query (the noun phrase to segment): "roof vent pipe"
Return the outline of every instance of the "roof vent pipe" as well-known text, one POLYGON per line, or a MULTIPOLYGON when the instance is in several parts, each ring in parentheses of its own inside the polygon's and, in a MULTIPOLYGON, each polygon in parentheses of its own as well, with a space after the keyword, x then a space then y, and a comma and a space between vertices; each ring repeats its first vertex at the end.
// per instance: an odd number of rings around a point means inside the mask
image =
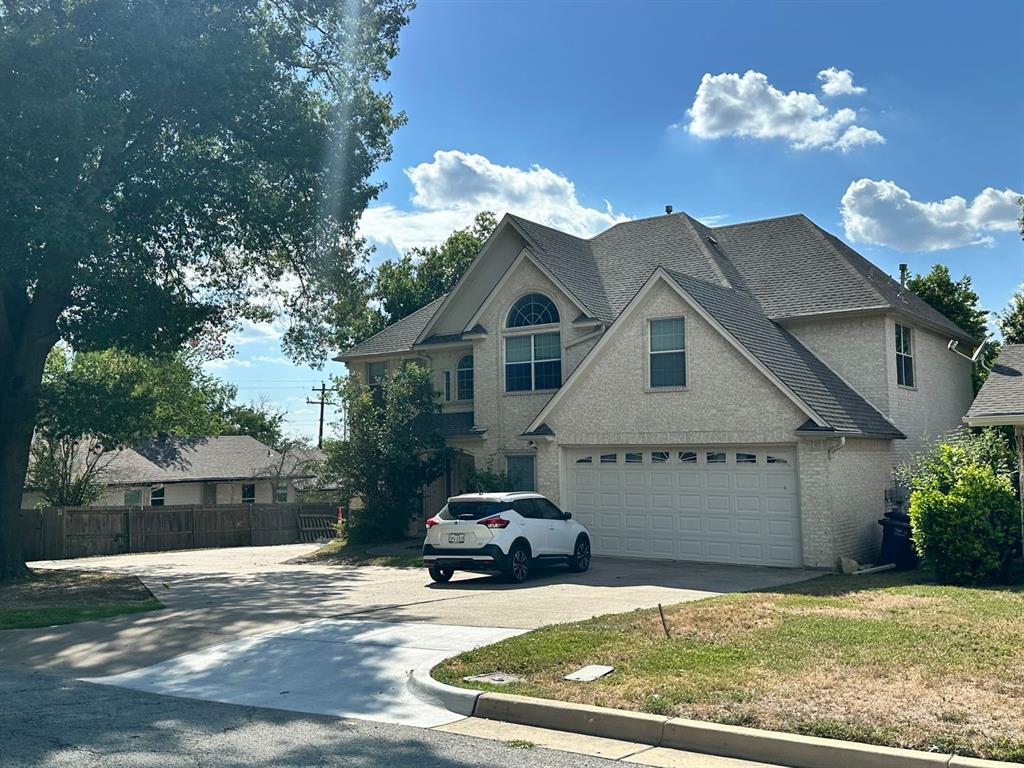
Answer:
POLYGON ((908 269, 908 264, 904 263, 899 264, 900 276, 900 284, 901 290, 906 290, 907 285, 908 269))
POLYGON ((673 206, 670 204, 665 206, 665 213, 670 215, 673 211, 673 206))

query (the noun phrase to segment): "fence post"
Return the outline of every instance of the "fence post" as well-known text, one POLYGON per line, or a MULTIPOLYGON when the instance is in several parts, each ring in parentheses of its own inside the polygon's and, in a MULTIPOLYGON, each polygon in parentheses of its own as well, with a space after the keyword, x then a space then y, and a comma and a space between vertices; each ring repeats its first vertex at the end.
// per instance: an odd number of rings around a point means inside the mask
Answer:
POLYGON ((249 546, 254 546, 253 525, 253 504, 248 504, 248 517, 249 539, 249 546))
POLYGON ((64 508, 57 509, 57 533, 56 540, 58 544, 59 550, 57 557, 61 559, 65 558, 67 550, 67 540, 65 516, 64 508))

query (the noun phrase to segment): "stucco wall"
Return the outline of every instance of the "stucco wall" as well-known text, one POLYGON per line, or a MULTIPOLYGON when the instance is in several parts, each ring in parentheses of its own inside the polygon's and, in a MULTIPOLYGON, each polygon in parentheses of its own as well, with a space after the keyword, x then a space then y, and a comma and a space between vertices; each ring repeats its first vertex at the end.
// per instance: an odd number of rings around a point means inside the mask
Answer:
POLYGON ((891 417, 908 439, 896 443, 896 452, 899 459, 915 452, 940 435, 963 425, 962 419, 973 399, 971 362, 947 350, 949 338, 906 322, 901 323, 912 328, 912 336, 915 376, 915 388, 901 387, 897 382, 895 352, 895 317, 886 317, 887 374, 891 407, 891 417))
POLYGON ((545 420, 553 429, 560 444, 694 444, 793 443, 795 430, 808 417, 731 344, 684 301, 676 291, 664 283, 657 284, 587 365, 574 385, 571 396, 560 401, 545 420), (687 386, 681 390, 652 390, 647 387, 648 321, 653 318, 681 316, 685 319, 687 386))
MULTIPOLYGON (((517 299, 528 293, 537 292, 547 295, 557 306, 560 317, 558 329, 561 334, 562 348, 562 377, 564 382, 596 342, 596 338, 580 341, 594 335, 594 329, 574 327, 573 320, 581 313, 575 304, 529 261, 523 260, 514 270, 489 302, 480 321, 487 331, 487 337, 474 341, 475 377, 475 424, 487 428, 485 439, 477 450, 481 457, 494 456, 510 451, 529 451, 527 441, 520 436, 552 396, 553 392, 506 393, 504 386, 504 340, 507 335, 505 328, 508 311, 517 299)), ((504 463, 496 459, 494 468, 504 471, 504 463)))
MULTIPOLYGON (((205 484, 201 482, 165 483, 164 505, 199 505, 203 503, 202 489, 205 484)), ((141 485, 139 486, 119 486, 107 488, 104 492, 91 506, 124 506, 125 491, 136 490, 142 491, 142 506, 150 506, 151 485, 141 485)), ((241 504, 242 481, 233 481, 226 483, 217 483, 217 504, 241 504)), ((273 503, 273 493, 271 481, 263 479, 255 481, 255 503, 264 504, 273 503)), ((22 504, 23 509, 35 508, 41 501, 38 492, 27 492, 23 495, 22 504)), ((292 483, 288 480, 288 502, 294 502, 296 498, 292 483)))
POLYGON ((825 319, 813 318, 787 323, 783 326, 865 398, 884 414, 888 414, 890 405, 887 366, 886 329, 885 316, 876 315, 825 319))

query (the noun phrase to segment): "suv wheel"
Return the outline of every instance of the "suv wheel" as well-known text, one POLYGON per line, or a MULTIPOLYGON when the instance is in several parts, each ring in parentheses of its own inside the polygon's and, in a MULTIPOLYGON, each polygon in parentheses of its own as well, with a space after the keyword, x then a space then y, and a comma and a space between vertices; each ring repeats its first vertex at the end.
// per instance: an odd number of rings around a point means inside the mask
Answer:
POLYGON ((591 557, 591 550, 588 538, 584 536, 580 536, 577 540, 573 553, 569 561, 569 567, 572 572, 581 573, 587 571, 589 568, 591 557))
POLYGON ((527 547, 520 543, 514 545, 509 553, 508 558, 507 574, 511 582, 518 584, 523 582, 529 577, 530 563, 530 557, 527 547))
POLYGON ((433 581, 439 583, 447 583, 451 579, 454 572, 453 569, 434 566, 430 566, 428 569, 428 573, 433 581))

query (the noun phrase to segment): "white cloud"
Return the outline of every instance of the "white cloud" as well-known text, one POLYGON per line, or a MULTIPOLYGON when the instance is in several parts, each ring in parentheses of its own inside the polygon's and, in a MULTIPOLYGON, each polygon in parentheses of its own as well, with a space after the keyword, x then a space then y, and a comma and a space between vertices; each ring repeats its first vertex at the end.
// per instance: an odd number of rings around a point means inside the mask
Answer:
POLYGON ((884 138, 878 132, 853 124, 858 115, 852 109, 844 108, 831 112, 814 94, 795 91, 785 93, 772 85, 763 73, 749 71, 742 75, 736 73, 704 74, 693 102, 687 113, 690 118, 688 129, 692 135, 705 139, 735 136, 766 139, 783 138, 795 149, 838 149, 845 152, 854 147, 870 143, 884 143, 884 138))
POLYGON ((535 165, 527 169, 498 165, 482 155, 453 150, 441 150, 434 153, 433 160, 404 170, 413 187, 412 210, 404 210, 389 204, 374 206, 365 211, 359 228, 362 235, 379 243, 389 243, 400 250, 438 243, 454 230, 469 225, 477 212, 490 209, 500 216, 507 211, 582 236, 593 235, 628 217, 614 211, 608 202, 603 209, 587 207, 578 200, 574 184, 567 178, 547 168, 535 165))
POLYGON ((257 355, 251 358, 253 361, 276 365, 283 365, 290 366, 295 364, 288 359, 282 356, 257 355))
POLYGON ((249 368, 253 365, 250 360, 235 358, 212 359, 204 363, 204 367, 209 370, 221 370, 229 368, 249 368))
POLYGON ((933 251, 992 242, 991 231, 1015 231, 1019 214, 1017 201, 1021 194, 1009 189, 986 188, 969 203, 963 197, 953 196, 934 202, 920 202, 913 199, 908 192, 891 181, 864 178, 851 183, 842 197, 841 210, 846 236, 855 241, 888 246, 904 251, 933 251))
POLYGON ((853 72, 847 69, 840 70, 835 67, 830 67, 819 72, 817 76, 824 83, 821 87, 822 92, 828 96, 849 95, 857 95, 866 93, 867 89, 853 84, 853 72))
POLYGON ((246 319, 242 319, 236 328, 227 335, 227 342, 233 347, 257 343, 278 343, 286 330, 282 320, 277 319, 267 322, 256 322, 246 319))

